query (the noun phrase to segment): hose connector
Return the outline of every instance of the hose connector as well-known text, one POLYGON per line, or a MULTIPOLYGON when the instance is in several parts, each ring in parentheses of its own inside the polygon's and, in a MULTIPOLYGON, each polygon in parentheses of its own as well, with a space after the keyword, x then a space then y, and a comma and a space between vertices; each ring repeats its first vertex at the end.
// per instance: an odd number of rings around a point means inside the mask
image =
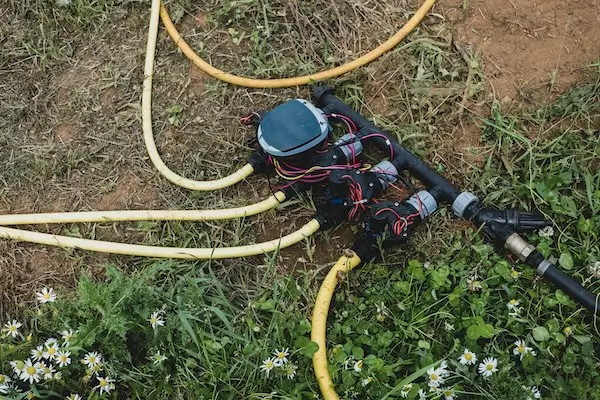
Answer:
POLYGON ((336 142, 334 142, 333 146, 338 146, 343 153, 345 157, 347 162, 351 161, 353 155, 356 156, 362 152, 363 148, 362 142, 353 134, 348 133, 339 138, 336 142))
POLYGON ((423 190, 413 195, 406 202, 410 204, 417 210, 419 210, 420 217, 424 220, 425 219, 435 212, 438 206, 437 202, 433 195, 427 191, 423 190))
POLYGON ((381 162, 370 168, 370 172, 375 173, 384 191, 393 183, 397 181, 399 173, 394 164, 391 161, 385 160, 381 162))
POLYGON ((530 244, 522 238, 519 234, 515 232, 506 239, 504 246, 507 250, 514 254, 523 262, 536 250, 535 246, 530 244))
POLYGON ((473 194, 469 192, 462 192, 454 201, 452 205, 452 209, 455 215, 460 218, 463 218, 465 210, 474 202, 479 202, 479 199, 473 194))

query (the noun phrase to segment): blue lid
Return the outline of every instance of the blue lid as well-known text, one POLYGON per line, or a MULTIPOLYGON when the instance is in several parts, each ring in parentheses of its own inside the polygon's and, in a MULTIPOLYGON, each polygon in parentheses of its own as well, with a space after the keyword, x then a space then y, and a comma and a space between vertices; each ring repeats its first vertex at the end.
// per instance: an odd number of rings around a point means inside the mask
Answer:
POLYGON ((299 99, 295 99, 287 102, 270 111, 262 120, 258 129, 258 141, 262 148, 269 154, 279 157, 293 156, 314 148, 326 139, 331 129, 323 112, 307 101, 299 99))

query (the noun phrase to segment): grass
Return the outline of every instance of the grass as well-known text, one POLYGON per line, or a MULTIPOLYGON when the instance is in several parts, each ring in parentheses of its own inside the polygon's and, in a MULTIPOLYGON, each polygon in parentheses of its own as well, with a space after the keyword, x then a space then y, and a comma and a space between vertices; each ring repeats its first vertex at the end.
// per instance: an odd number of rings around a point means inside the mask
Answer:
MULTIPOLYGON (((106 256, 1 242, 0 277, 2 321, 18 316, 24 323, 20 340, 0 338, 0 373, 10 374, 9 361, 27 357, 32 347, 68 328, 80 331, 71 344, 73 364, 64 370, 62 380, 33 388, 37 396, 51 398, 77 392, 98 399, 97 378, 85 382, 86 369, 79 361, 88 351, 99 351, 105 357, 102 373, 114 378, 119 396, 131 398, 247 398, 310 399, 318 395, 310 360, 314 347, 308 340, 308 320, 318 284, 341 248, 351 244, 353 233, 339 229, 277 254, 245 259, 192 263, 106 256), (288 348, 298 375, 290 380, 277 368, 267 378, 259 366, 275 349, 288 348), (33 293, 43 286, 56 287, 59 302, 34 306, 33 293), (167 324, 154 330, 146 319, 158 309, 167 324), (158 351, 168 359, 156 365, 152 357, 158 351)), ((478 235, 441 208, 405 248, 389 249, 383 261, 351 273, 335 295, 328 333, 331 371, 337 390, 346 398, 398 398, 410 376, 409 399, 428 384, 421 369, 446 358, 451 372, 446 384, 454 388, 457 398, 527 398, 520 386, 539 386, 544 398, 598 398, 598 328, 562 292, 534 279, 532 271, 514 264, 518 277, 511 275, 512 264, 499 255, 478 235), (464 348, 499 359, 499 372, 487 380, 456 361, 464 348), (512 354, 515 339, 524 339, 538 354, 520 359, 512 354), (517 298, 523 311, 510 317, 506 303, 517 298), (468 289, 474 279, 482 283, 479 292, 468 289), (364 359, 364 368, 357 373, 352 366, 364 359)), ((0 92, 0 210, 14 212, 131 208, 216 208, 241 205, 269 195, 263 176, 216 193, 190 193, 164 182, 148 163, 140 135, 138 108, 148 7, 137 2, 74 1, 68 8, 48 2, 11 3, 3 23, 0 92)), ((365 114, 458 185, 476 193, 490 205, 538 210, 554 221, 555 235, 547 239, 535 233, 528 236, 544 254, 560 257, 562 267, 599 293, 598 281, 587 272, 587 265, 599 260, 598 213, 600 206, 598 162, 599 82, 579 86, 547 106, 509 112, 485 96, 483 69, 475 56, 453 43, 443 20, 432 16, 400 47, 373 64, 333 81, 340 97, 365 114), (489 113, 471 113, 476 103, 489 104, 489 113)), ((250 76, 286 76, 317 71, 364 53, 389 36, 415 6, 404 2, 315 2, 300 4, 252 1, 204 2, 200 10, 187 1, 168 4, 188 43, 218 66, 250 76)), ((231 87, 195 73, 163 32, 159 37, 153 113, 158 145, 169 166, 186 176, 204 180, 224 176, 245 162, 252 131, 237 125, 237 118, 251 110, 268 109, 291 97, 309 97, 309 88, 258 91, 231 87)), ((314 214, 313 200, 307 198, 286 202, 281 209, 241 221, 190 223, 82 224, 41 229, 93 238, 172 246, 224 246, 250 243, 294 230, 314 214)))

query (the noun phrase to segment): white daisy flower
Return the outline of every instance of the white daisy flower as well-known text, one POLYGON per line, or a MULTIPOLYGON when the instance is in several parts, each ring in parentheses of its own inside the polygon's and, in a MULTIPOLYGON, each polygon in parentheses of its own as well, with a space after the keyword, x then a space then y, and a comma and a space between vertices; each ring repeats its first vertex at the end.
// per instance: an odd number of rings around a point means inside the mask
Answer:
POLYGON ((520 315, 521 311, 522 311, 522 307, 519 307, 520 302, 516 299, 512 299, 507 303, 507 307, 509 311, 509 316, 513 316, 514 317, 520 315))
POLYGON ((44 351, 43 356, 44 359, 48 359, 49 361, 53 361, 60 350, 57 343, 54 343, 50 345, 46 345, 46 347, 44 351))
POLYGON ((59 351, 56 355, 55 359, 55 363, 61 368, 62 368, 70 364, 71 364, 70 352, 68 351, 59 351))
POLYGON ((24 381, 29 381, 30 385, 31 384, 39 382, 40 378, 40 373, 43 373, 43 369, 41 368, 39 363, 33 364, 32 359, 27 359, 24 364, 25 365, 20 375, 20 379, 24 381))
POLYGON ((427 396, 425 391, 423 390, 425 389, 419 389, 418 393, 419 399, 420 400, 426 400, 427 396))
POLYGON ((595 261, 597 262, 590 263, 587 268, 588 274, 589 272, 590 277, 598 279, 600 279, 600 261, 595 261))
POLYGON ((268 377, 270 372, 272 371, 275 366, 275 363, 273 358, 269 358, 265 359, 260 367, 260 370, 266 373, 267 378, 268 377))
MULTIPOLYGON (((19 394, 22 392, 21 391, 15 383, 7 383, 5 384, 0 384, 0 394, 19 394)), ((6 397, 0 396, 0 398, 9 398, 7 397, 6 397)), ((16 397, 10 397, 11 399, 16 397)))
POLYGON ((55 371, 52 365, 48 366, 45 366, 42 370, 41 372, 43 373, 43 379, 48 380, 52 380, 54 376, 55 371))
POLYGON ((95 389, 99 389, 99 391, 100 395, 105 394, 103 393, 109 394, 112 389, 113 391, 115 387, 113 383, 115 381, 114 380, 108 377, 103 377, 97 376, 98 381, 98 385, 93 388, 95 389))
POLYGON ((5 385, 11 382, 12 381, 10 377, 6 375, 0 374, 0 385, 5 385))
POLYGON ((433 368, 430 368, 427 372, 429 379, 429 380, 428 384, 430 388, 438 388, 444 381, 444 377, 440 375, 438 370, 433 368))
POLYGON ((454 325, 446 321, 444 323, 444 328, 447 332, 451 332, 455 330, 455 329, 454 325))
POLYGON ((103 371, 103 367, 102 363, 98 363, 90 368, 91 373, 97 375, 101 372, 103 371))
POLYGON ((443 396, 444 400, 453 400, 454 398, 454 390, 451 388, 440 388, 439 391, 439 393, 443 396))
POLYGON ((50 288, 44 287, 41 292, 37 293, 36 292, 37 300, 42 304, 50 302, 55 302, 57 298, 57 296, 53 289, 54 288, 50 288))
POLYGON ((362 371, 364 365, 364 361, 363 360, 359 360, 355 362, 353 367, 354 371, 358 373, 362 371))
POLYGON ((538 234, 540 237, 549 238, 553 236, 554 234, 554 230, 552 226, 547 226, 543 228, 539 230, 538 229, 538 234))
POLYGON ((485 377, 490 377, 493 373, 498 372, 498 363, 497 359, 496 359, 492 357, 489 357, 484 359, 482 363, 479 364, 478 369, 479 373, 485 377))
POLYGON ((407 384, 402 387, 400 394, 402 398, 407 398, 409 394, 410 391, 412 390, 413 384, 407 384))
POLYGON ((525 340, 518 340, 514 342, 515 347, 513 350, 513 355, 519 355, 520 357, 521 362, 526 354, 530 354, 536 357, 536 353, 531 347, 527 347, 526 344, 525 340))
POLYGON ((58 381, 62 379, 62 373, 63 372, 59 371, 55 373, 54 372, 53 380, 58 381))
POLYGON ((458 360, 462 365, 473 365, 477 362, 477 358, 476 354, 472 352, 467 348, 465 348, 463 352, 463 353, 458 360))
POLYGON ((482 285, 479 276, 475 275, 474 275, 466 279, 468 289, 469 291, 476 292, 482 289, 482 285))
POLYGON ((161 354, 158 350, 155 354, 150 357, 154 364, 157 365, 161 364, 163 361, 167 360, 167 357, 161 354))
POLYGON ((149 321, 153 329, 156 329, 157 326, 164 326, 165 322, 162 318, 159 313, 159 311, 154 311, 156 312, 153 312, 148 320, 149 321))
POLYGON ((509 310, 515 310, 520 304, 520 302, 519 301, 515 299, 511 299, 506 305, 509 310))
POLYGON ((65 7, 71 4, 72 2, 72 0, 55 0, 57 6, 65 7))
POLYGON ((82 361, 87 367, 91 369, 95 366, 99 365, 102 361, 102 357, 99 353, 95 352, 90 352, 88 353, 87 353, 82 361))
POLYGON ((75 332, 71 329, 67 330, 65 330, 59 333, 64 342, 63 346, 67 346, 75 334, 75 332))
POLYGON ((436 369, 437 373, 444 378, 449 375, 449 371, 447 369, 447 363, 444 359, 440 364, 440 366, 436 369))
POLYGON ((285 348, 280 351, 276 349, 273 353, 274 358, 273 356, 274 362, 276 367, 280 367, 288 362, 288 360, 287 356, 289 356, 289 348, 285 348))
POLYGON ((298 366, 292 363, 288 363, 283 366, 283 368, 284 372, 288 380, 289 379, 294 379, 297 373, 298 366))
POLYGON ((361 386, 364 387, 371 383, 373 380, 373 378, 371 377, 370 377, 363 379, 361 382, 361 386))
POLYGON ((44 342, 44 346, 47 347, 51 346, 55 344, 58 344, 58 340, 55 338, 49 338, 44 342))
POLYGON ((541 399, 541 393, 537 387, 535 386, 528 388, 524 386, 522 388, 531 393, 531 395, 527 397, 527 400, 540 399, 541 399))
POLYGON ((82 397, 78 394, 71 394, 64 399, 66 400, 82 400, 82 397))
POLYGON ((5 324, 3 330, 6 334, 6 336, 11 336, 12 338, 16 338, 19 334, 19 328, 22 327, 22 324, 16 320, 12 320, 12 322, 9 322, 5 324))
POLYGON ((12 361, 9 363, 12 368, 15 375, 15 376, 19 377, 22 372, 25 368, 25 364, 23 361, 19 360, 14 360, 16 361, 12 361))
POLYGON ((39 345, 34 349, 31 350, 31 357, 36 361, 42 360, 44 352, 44 348, 43 345, 39 345))

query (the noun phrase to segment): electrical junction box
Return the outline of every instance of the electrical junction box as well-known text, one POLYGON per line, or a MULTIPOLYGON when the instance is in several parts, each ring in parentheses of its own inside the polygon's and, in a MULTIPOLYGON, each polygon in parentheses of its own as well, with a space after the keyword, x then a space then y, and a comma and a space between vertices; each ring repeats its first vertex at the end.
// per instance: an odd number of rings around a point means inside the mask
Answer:
POLYGON ((267 154, 277 158, 294 157, 316 148, 326 140, 331 130, 325 113, 306 100, 300 99, 294 99, 278 106, 266 114, 262 119, 258 128, 258 143, 267 154))

